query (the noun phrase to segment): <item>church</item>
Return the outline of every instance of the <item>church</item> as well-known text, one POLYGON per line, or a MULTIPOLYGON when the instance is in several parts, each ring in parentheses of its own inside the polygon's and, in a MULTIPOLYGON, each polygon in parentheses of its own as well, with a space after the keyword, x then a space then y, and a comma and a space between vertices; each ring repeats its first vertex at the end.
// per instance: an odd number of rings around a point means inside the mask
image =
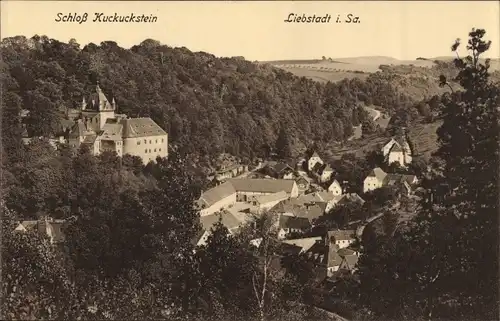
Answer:
POLYGON ((168 157, 168 134, 157 124, 150 117, 134 118, 130 118, 125 115, 116 113, 117 109, 116 103, 114 97, 110 103, 97 83, 95 90, 88 99, 83 98, 82 103, 74 124, 69 133, 68 142, 71 147, 76 151, 82 144, 87 145, 93 154, 97 155, 105 151, 114 151, 121 157, 126 154, 140 157, 145 164, 155 160, 158 157, 168 157))

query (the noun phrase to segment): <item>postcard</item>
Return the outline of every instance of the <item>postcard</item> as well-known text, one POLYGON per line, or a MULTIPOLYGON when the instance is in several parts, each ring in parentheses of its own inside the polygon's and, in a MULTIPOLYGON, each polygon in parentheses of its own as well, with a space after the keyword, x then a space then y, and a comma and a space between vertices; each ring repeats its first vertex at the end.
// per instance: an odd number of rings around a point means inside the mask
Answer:
POLYGON ((135 320, 262 321, 499 320, 498 271, 498 170, 500 91, 500 3, 493 1, 1 1, 1 168, 1 320, 135 320))

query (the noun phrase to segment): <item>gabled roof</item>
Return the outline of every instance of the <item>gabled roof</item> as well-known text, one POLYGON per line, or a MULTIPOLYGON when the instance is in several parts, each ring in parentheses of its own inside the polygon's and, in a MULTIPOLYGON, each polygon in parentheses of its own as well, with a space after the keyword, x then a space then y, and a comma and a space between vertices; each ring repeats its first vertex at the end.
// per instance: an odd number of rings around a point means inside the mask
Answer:
POLYGON ((78 137, 83 136, 88 132, 84 123, 80 120, 78 120, 71 129, 70 133, 69 134, 70 137, 78 137))
MULTIPOLYGON (((114 106, 108 100, 103 92, 99 86, 99 84, 97 84, 94 92, 92 92, 88 100, 88 101, 83 100, 83 103, 85 107, 85 109, 92 110, 102 110, 100 111, 114 110, 114 106)), ((114 98, 113 101, 114 103, 114 98)))
POLYGON ((300 252, 306 252, 314 245, 322 239, 321 237, 310 237, 308 238, 304 238, 288 240, 285 240, 281 243, 292 245, 299 247, 301 248, 300 252))
POLYGON ((289 200, 285 200, 272 207, 271 211, 277 213, 289 213, 295 216, 306 216, 305 211, 306 213, 306 208, 303 206, 294 203, 289 200))
POLYGON ((229 181, 233 186, 236 191, 249 192, 275 193, 283 191, 287 193, 291 193, 293 188, 296 184, 294 180, 286 180, 280 179, 276 180, 272 179, 249 179, 244 178, 240 179, 230 179, 229 181))
POLYGON ((323 244, 325 243, 321 241, 317 241, 306 253, 306 257, 313 260, 318 264, 326 265, 326 267, 331 267, 340 266, 342 259, 337 253, 338 248, 334 245, 330 243, 329 245, 323 244))
POLYGON ((333 171, 334 170, 330 167, 331 166, 327 164, 323 164, 325 165, 321 168, 320 173, 321 174, 330 172, 331 174, 333 171))
POLYGON ((331 239, 333 238, 335 241, 346 240, 354 240, 355 238, 355 230, 335 230, 331 231, 328 231, 328 238, 331 239))
POLYGON ((91 133, 87 134, 82 142, 82 144, 84 144, 93 145, 96 139, 97 139, 97 135, 94 133, 91 133))
POLYGON ((206 207, 210 207, 219 201, 231 195, 236 193, 234 186, 230 182, 226 182, 213 188, 208 190, 201 195, 200 200, 206 207))
POLYGON ((201 216, 200 219, 201 224, 204 230, 208 231, 212 228, 214 224, 218 222, 221 217, 222 219, 222 223, 228 230, 232 230, 240 226, 241 222, 236 218, 231 213, 226 211, 221 211, 223 212, 216 213, 209 215, 205 216, 201 216))
POLYGON ((340 256, 343 257, 350 255, 354 255, 355 253, 356 252, 351 249, 347 248, 342 248, 337 251, 340 256))
POLYGON ((406 182, 410 186, 414 184, 416 177, 415 175, 395 174, 387 174, 383 182, 384 184, 389 186, 397 184, 402 184, 406 182))
POLYGON ((285 191, 282 191, 268 195, 264 195, 256 198, 256 200, 259 204, 263 204, 275 201, 278 201, 287 199, 288 197, 287 193, 285 191))
POLYGON ((122 119, 121 122, 123 126, 123 138, 133 138, 151 136, 155 136, 168 135, 165 131, 149 117, 142 118, 136 118, 122 119))
POLYGON ((99 135, 100 139, 107 140, 121 141, 122 140, 122 136, 123 126, 120 124, 115 124, 107 122, 103 127, 102 129, 102 133, 99 135))
POLYGON ((380 181, 382 182, 385 178, 387 175, 381 168, 377 167, 372 170, 368 176, 371 177, 375 177, 380 181))
POLYGON ((386 147, 386 146, 391 144, 391 148, 392 146, 392 144, 397 143, 395 139, 393 138, 395 137, 392 137, 382 146, 386 147))
POLYGON ((340 265, 339 269, 343 269, 352 271, 355 268, 359 258, 358 257, 358 256, 354 254, 349 254, 351 255, 345 255, 342 259, 341 265, 340 265))
POLYGON ((300 176, 294 180, 297 182, 298 185, 300 181, 302 181, 308 184, 310 184, 310 180, 307 178, 301 175, 302 176, 300 176))
POLYGON ((43 229, 43 224, 46 223, 46 227, 50 232, 52 236, 52 241, 55 243, 59 243, 65 241, 65 236, 63 230, 63 226, 65 222, 64 220, 55 219, 51 219, 47 221, 41 220, 30 220, 22 221, 16 229, 16 230, 21 231, 31 231, 36 229, 40 233, 47 233, 43 229))
POLYGON ((299 229, 303 230, 307 229, 311 227, 310 223, 308 219, 304 217, 300 217, 281 215, 279 221, 279 227, 285 229, 299 229))
POLYGON ((313 153, 309 158, 316 157, 321 158, 315 150, 313 153))
POLYGON ((340 183, 335 179, 329 184, 329 188, 330 187, 335 184, 335 185, 339 185, 337 186, 341 187, 340 183))
POLYGON ((297 212, 295 215, 299 217, 303 217, 309 219, 309 221, 312 221, 323 215, 325 212, 326 207, 327 203, 319 203, 319 202, 312 205, 306 206, 302 206, 301 208, 302 210, 297 212))
POLYGON ((362 205, 366 202, 356 193, 348 193, 346 194, 340 195, 340 200, 339 198, 338 204, 343 204, 351 202, 357 203, 362 205))
POLYGON ((403 149, 400 144, 396 142, 397 143, 394 143, 390 149, 389 153, 394 152, 403 152, 403 149))
POLYGON ((315 163, 315 164, 311 170, 312 172, 316 173, 320 173, 324 165, 325 164, 323 164, 319 162, 315 163))
POLYGON ((275 172, 279 174, 280 173, 287 169, 293 171, 293 168, 289 165, 287 163, 279 162, 280 163, 275 164, 272 168, 275 172))

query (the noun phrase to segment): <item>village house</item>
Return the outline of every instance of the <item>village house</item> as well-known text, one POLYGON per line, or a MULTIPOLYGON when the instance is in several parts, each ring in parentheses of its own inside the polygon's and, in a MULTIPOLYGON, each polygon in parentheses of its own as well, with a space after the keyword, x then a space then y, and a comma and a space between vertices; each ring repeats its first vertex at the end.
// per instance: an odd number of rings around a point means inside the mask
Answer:
POLYGON ((65 240, 65 236, 63 232, 63 225, 65 221, 52 218, 45 216, 37 220, 29 220, 23 221, 19 223, 15 230, 20 232, 35 231, 41 235, 48 237, 49 242, 54 245, 62 244, 65 240))
POLYGON ((359 254, 358 252, 348 248, 342 248, 337 252, 342 259, 339 269, 340 270, 344 270, 353 273, 355 272, 357 267, 356 266, 359 258, 359 254))
POLYGON ((321 216, 324 215, 327 204, 325 203, 296 203, 291 200, 286 200, 279 203, 271 209, 272 212, 277 214, 284 215, 306 218, 312 223, 316 219, 321 216))
POLYGON ((216 223, 220 220, 223 225, 228 229, 230 236, 237 232, 239 228, 244 222, 240 220, 234 215, 228 211, 221 211, 213 214, 200 217, 200 222, 202 226, 202 229, 199 236, 198 236, 196 245, 199 246, 205 245, 208 239, 211 234, 211 230, 215 223, 216 223))
POLYGON ((356 193, 348 193, 341 195, 339 200, 338 201, 335 205, 343 205, 349 203, 356 203, 360 205, 362 205, 366 202, 356 193))
POLYGON ((378 167, 373 169, 370 173, 365 179, 363 185, 363 192, 366 193, 385 186, 396 186, 402 188, 405 195, 410 195, 414 187, 418 182, 418 178, 414 175, 398 174, 389 174, 382 170, 382 169, 378 167))
POLYGON ((406 137, 399 139, 391 138, 391 140, 385 144, 382 148, 382 152, 385 160, 389 165, 393 163, 398 163, 401 167, 405 167, 412 162, 412 152, 410 146, 406 137))
POLYGON ((300 176, 294 180, 296 181, 299 190, 299 194, 304 194, 309 188, 311 183, 310 182, 308 178, 304 176, 300 176))
POLYGON ((307 169, 310 171, 312 171, 314 167, 318 164, 319 164, 323 165, 324 163, 322 159, 320 157, 317 152, 313 152, 311 156, 306 158, 307 169))
POLYGON ((110 103, 97 83, 94 93, 89 97, 88 101, 84 98, 81 105, 80 114, 70 132, 68 141, 71 147, 76 150, 82 145, 87 145, 91 152, 96 155, 106 151, 116 152, 120 157, 127 154, 140 157, 144 164, 153 161, 158 157, 168 157, 168 134, 149 117, 137 118, 129 118, 125 115, 121 114, 116 114, 117 107, 114 97, 110 103))
POLYGON ((310 171, 310 175, 314 177, 319 183, 324 183, 328 182, 331 178, 333 174, 333 169, 329 166, 331 165, 320 163, 321 162, 317 162, 314 166, 310 171))
POLYGON ((261 213, 270 209, 280 202, 289 199, 289 198, 288 194, 284 191, 280 191, 280 192, 275 193, 256 197, 253 202, 253 204, 257 212, 261 213))
POLYGON ((311 226, 310 222, 307 218, 303 217, 290 216, 286 215, 280 215, 278 222, 278 238, 283 239, 289 234, 294 232, 298 232, 298 233, 307 231, 311 226))
POLYGON ((354 235, 354 231, 340 230, 335 231, 329 231, 322 237, 312 237, 288 240, 283 240, 282 243, 287 246, 282 248, 283 254, 302 255, 316 264, 315 274, 317 280, 322 281, 335 275, 341 271, 347 271, 351 273, 355 270, 359 255, 358 252, 348 248, 355 240, 354 235))
POLYGON ((200 216, 210 215, 219 211, 225 208, 228 208, 236 203, 236 191, 233 185, 229 182, 225 182, 202 193, 201 197, 199 198, 197 202, 200 209, 200 216))
MULTIPOLYGON (((259 200, 258 197, 275 194, 281 192, 285 192, 287 198, 294 198, 298 196, 298 187, 294 180, 255 179, 247 178, 235 178, 227 181, 217 186, 202 193, 196 204, 200 207, 200 216, 209 215, 234 205, 239 202, 253 204, 253 201, 257 200, 257 205, 267 207, 276 200, 259 200)), ((283 197, 283 194, 278 194, 273 197, 283 197)))
POLYGON ((273 178, 278 179, 293 179, 295 175, 294 174, 294 168, 288 164, 283 162, 268 162, 264 168, 262 170, 263 173, 273 178))
POLYGON ((293 252, 293 254, 301 254, 307 252, 313 245, 322 240, 322 236, 316 236, 318 237, 313 237, 301 238, 297 239, 283 240, 282 243, 291 246, 286 248, 286 249, 294 251, 293 252))
POLYGON ((316 264, 315 272, 317 280, 323 280, 328 277, 332 276, 336 271, 338 271, 342 262, 342 259, 338 253, 339 248, 335 243, 331 241, 330 234, 328 231, 327 235, 319 240, 304 253, 305 257, 312 261, 316 264))
POLYGON ((328 187, 327 190, 335 196, 339 196, 343 194, 343 191, 341 186, 339 182, 335 179, 328 187))
POLYGON ((246 172, 248 172, 248 165, 236 164, 228 167, 222 166, 221 169, 216 172, 214 176, 216 180, 220 182, 228 179, 236 177, 246 172))
POLYGON ((231 179, 230 181, 236 191, 236 197, 238 202, 252 202, 256 197, 266 195, 277 193, 284 190, 289 198, 296 198, 298 195, 298 187, 294 180, 280 179, 231 179))
POLYGON ((356 231, 352 230, 334 230, 328 232, 328 237, 330 238, 330 242, 331 242, 336 245, 340 249, 346 248, 348 247, 356 241, 356 231))
POLYGON ((365 201, 355 193, 349 193, 336 196, 327 191, 323 192, 318 192, 302 195, 296 198, 284 200, 280 202, 270 209, 274 212, 285 215, 307 218, 312 223, 316 219, 332 210, 335 206, 351 202, 355 202, 361 205, 363 205, 365 201))

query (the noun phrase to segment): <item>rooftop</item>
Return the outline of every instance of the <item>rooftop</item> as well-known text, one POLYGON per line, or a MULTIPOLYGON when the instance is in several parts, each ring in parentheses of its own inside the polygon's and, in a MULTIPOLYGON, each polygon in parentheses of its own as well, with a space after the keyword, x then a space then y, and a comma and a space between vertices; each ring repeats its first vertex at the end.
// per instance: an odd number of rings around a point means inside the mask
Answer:
POLYGON ((291 193, 293 188, 295 184, 295 180, 271 179, 251 179, 244 178, 240 179, 232 179, 227 182, 231 183, 236 191, 249 192, 275 193, 283 191, 291 193))
POLYGON ((286 192, 285 191, 282 191, 275 193, 258 197, 256 200, 259 204, 263 204, 271 202, 284 200, 288 198, 288 196, 286 192))
POLYGON ((373 169, 368 176, 371 177, 376 177, 379 181, 383 181, 387 175, 381 168, 377 167, 373 169))
POLYGON ((280 228, 289 229, 307 229, 311 227, 311 225, 308 219, 304 217, 297 217, 293 216, 281 215, 279 220, 279 224, 280 228))
POLYGON ((210 215, 200 217, 200 221, 204 230, 210 230, 213 226, 214 224, 218 222, 221 217, 222 221, 222 223, 228 230, 232 230, 240 226, 241 222, 240 220, 239 220, 235 217, 230 212, 224 211, 219 213, 215 213, 210 215))

